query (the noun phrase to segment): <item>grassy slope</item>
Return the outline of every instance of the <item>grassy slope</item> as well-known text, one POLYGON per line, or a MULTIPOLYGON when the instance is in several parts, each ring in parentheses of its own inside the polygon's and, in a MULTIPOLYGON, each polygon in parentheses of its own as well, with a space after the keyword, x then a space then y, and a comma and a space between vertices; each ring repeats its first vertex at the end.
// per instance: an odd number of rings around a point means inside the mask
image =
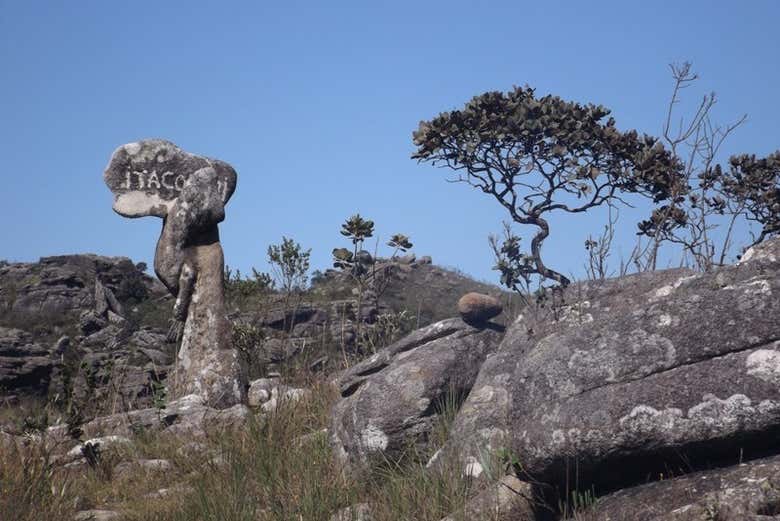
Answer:
MULTIPOLYGON (((67 471, 53 465, 50 455, 37 444, 21 450, 0 448, 0 485, 0 511, 15 521, 70 520, 77 510, 100 507, 119 510, 130 520, 212 520, 216 521, 327 520, 340 508, 363 502, 373 505, 374 521, 403 520, 436 521, 461 507, 476 485, 448 467, 438 472, 426 471, 423 462, 432 454, 421 454, 402 467, 387 463, 375 465, 373 472, 354 477, 342 470, 332 457, 327 439, 321 431, 327 424, 328 411, 336 397, 334 388, 321 382, 312 384, 314 391, 308 399, 270 415, 265 421, 253 421, 246 430, 215 432, 204 441, 205 449, 194 455, 181 450, 190 440, 143 434, 134 438, 134 447, 121 454, 109 456, 96 466, 67 471), (175 465, 172 471, 147 473, 140 471, 118 475, 113 471, 115 463, 130 456, 167 459, 175 465), (165 488, 175 491, 161 497, 147 496, 165 488)), ((444 419, 437 430, 438 441, 443 442, 450 417, 444 419)))
MULTIPOLYGON (((400 467, 384 461, 363 476, 350 476, 335 463, 326 436, 320 431, 326 427, 330 408, 338 394, 322 375, 315 379, 297 364, 288 380, 314 388, 310 398, 294 407, 285 408, 241 431, 217 432, 204 441, 205 451, 194 455, 182 451, 191 439, 166 438, 150 433, 135 436, 133 448, 122 454, 109 455, 98 466, 66 470, 54 464, 51 451, 36 443, 23 448, 0 447, 0 511, 4 520, 70 520, 76 511, 92 508, 116 509, 132 520, 327 520, 338 509, 364 501, 373 505, 374 520, 438 520, 460 508, 476 486, 453 469, 431 472, 423 467, 432 454, 419 454, 400 467), (138 458, 170 460, 174 470, 161 473, 140 470, 117 475, 113 468, 118 461, 138 458), (161 489, 173 491, 161 497, 149 497, 161 489)), ((456 300, 469 291, 487 292, 508 300, 507 314, 513 313, 513 302, 496 287, 474 281, 459 272, 424 264, 409 271, 402 280, 393 281, 382 296, 383 305, 397 313, 406 310, 414 319, 411 328, 456 315, 456 300)), ((46 420, 26 422, 24 416, 54 417, 56 412, 39 403, 26 407, 2 408, 3 415, 18 415, 3 422, 31 429, 45 428, 46 420)), ((136 305, 133 319, 140 325, 164 326, 170 302, 157 299, 136 305)), ((321 303, 349 296, 349 288, 335 284, 308 293, 302 298, 321 303)), ((260 293, 242 296, 236 303, 242 309, 265 308, 279 297, 260 293)), ((454 409, 437 429, 435 447, 446 439, 447 425, 454 415, 454 409)), ((67 325, 58 323, 45 331, 51 337, 67 325)))

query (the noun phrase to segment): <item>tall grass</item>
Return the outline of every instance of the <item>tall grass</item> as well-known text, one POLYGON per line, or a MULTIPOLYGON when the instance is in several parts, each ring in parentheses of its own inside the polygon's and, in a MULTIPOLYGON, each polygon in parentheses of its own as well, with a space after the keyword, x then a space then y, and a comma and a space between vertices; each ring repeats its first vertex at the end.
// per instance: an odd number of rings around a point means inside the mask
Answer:
POLYGON ((0 511, 2 518, 15 521, 58 521, 72 516, 74 491, 72 481, 67 473, 58 472, 54 464, 51 450, 43 442, 27 447, 10 444, 4 445, 0 439, 0 511))
MULTIPOLYGON (((243 429, 212 431, 197 451, 186 450, 193 440, 146 432, 135 435, 133 447, 105 459, 98 466, 67 470, 55 465, 50 453, 43 452, 43 446, 34 444, 19 449, 0 446, 0 509, 3 521, 52 520, 71 519, 76 511, 91 508, 118 510, 130 521, 306 521, 329 520, 339 509, 359 503, 370 503, 374 521, 436 521, 461 508, 475 486, 452 465, 442 465, 436 470, 424 468, 430 454, 419 454, 401 464, 387 461, 362 473, 347 472, 333 457, 326 433, 329 411, 337 396, 336 390, 325 382, 313 383, 308 399, 282 407, 265 417, 257 416, 243 429), (145 472, 140 467, 133 473, 112 471, 118 461, 160 457, 173 463, 173 470, 160 473, 145 472)), ((443 423, 451 420, 452 408, 445 399, 441 416, 443 423)), ((435 428, 434 445, 446 434, 446 424, 435 428)))

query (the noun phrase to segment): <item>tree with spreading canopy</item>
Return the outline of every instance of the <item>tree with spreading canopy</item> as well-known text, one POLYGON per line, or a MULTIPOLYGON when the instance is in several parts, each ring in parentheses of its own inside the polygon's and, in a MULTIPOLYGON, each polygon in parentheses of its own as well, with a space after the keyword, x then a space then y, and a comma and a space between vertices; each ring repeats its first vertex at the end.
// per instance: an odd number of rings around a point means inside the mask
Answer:
POLYGON ((535 274, 564 286, 570 283, 567 277, 546 265, 542 258, 542 245, 550 233, 547 215, 556 211, 578 214, 599 206, 621 202, 623 194, 641 194, 656 203, 685 193, 679 163, 656 138, 631 131, 618 131, 608 109, 599 105, 574 103, 551 95, 537 97, 534 89, 526 86, 506 92, 489 92, 476 96, 461 109, 442 113, 428 121, 422 121, 412 136, 417 149, 411 158, 450 168, 456 172, 455 182, 464 182, 495 198, 508 212, 515 224, 536 226, 528 254, 521 252, 518 237, 510 236, 497 251, 497 268, 501 273, 502 283, 514 289, 535 274))
POLYGON ((724 170, 719 164, 703 176, 703 181, 718 194, 707 202, 725 214, 729 202, 735 203, 738 210, 745 219, 760 226, 759 234, 750 246, 758 244, 769 238, 780 235, 780 149, 763 158, 758 158, 754 155, 743 154, 730 157, 728 169, 724 170))

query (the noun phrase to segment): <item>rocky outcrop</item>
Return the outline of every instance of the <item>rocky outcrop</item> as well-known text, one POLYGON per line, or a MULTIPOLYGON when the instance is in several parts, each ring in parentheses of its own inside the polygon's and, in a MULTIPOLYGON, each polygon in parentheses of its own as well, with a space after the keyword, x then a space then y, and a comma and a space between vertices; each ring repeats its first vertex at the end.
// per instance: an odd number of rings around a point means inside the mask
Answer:
POLYGON ((563 296, 565 301, 542 320, 527 311, 514 322, 495 355, 487 359, 472 390, 456 418, 449 446, 465 455, 474 470, 485 453, 508 449, 531 477, 563 488, 576 468, 579 484, 591 483, 600 494, 685 466, 728 463, 739 454, 749 459, 780 450, 780 270, 780 239, 753 248, 739 264, 701 275, 678 270, 640 274, 607 281, 575 285, 563 296))
MULTIPOLYGON (((82 426, 83 435, 94 438, 115 437, 129 437, 140 432, 152 431, 189 438, 206 436, 207 431, 243 427, 249 419, 251 412, 246 405, 238 405, 225 409, 215 409, 208 406, 199 395, 188 395, 175 400, 173 400, 161 407, 140 408, 121 413, 96 417, 82 426)), ((48 435, 54 439, 68 439, 67 427, 62 424, 49 428, 48 435)))
POLYGON ((480 365, 487 355, 497 348, 503 333, 503 328, 492 323, 480 328, 469 325, 459 319, 449 319, 416 331, 348 370, 340 380, 341 399, 333 409, 331 424, 331 440, 339 457, 346 461, 365 462, 373 453, 396 459, 409 446, 424 446, 438 415, 447 407, 457 407, 457 403, 469 393, 480 365))
MULTIPOLYGON (((147 329, 139 330, 118 346, 107 348, 112 341, 111 335, 104 336, 98 333, 74 344, 69 337, 62 337, 53 347, 45 347, 33 341, 33 335, 17 329, 0 327, 0 393, 4 396, 37 395, 55 397, 71 396, 75 400, 83 401, 84 413, 94 405, 110 402, 115 409, 151 406, 155 399, 154 393, 160 388, 172 364, 171 346, 167 341, 163 332, 147 329)), ((101 331, 111 333, 106 328, 101 331)))
POLYGON ((47 391, 53 365, 50 356, 49 350, 33 342, 31 335, 18 329, 0 327, 0 391, 23 392, 29 392, 37 394, 43 394, 47 391))
POLYGON ((159 295, 160 287, 138 266, 125 257, 107 257, 90 254, 43 257, 36 263, 10 263, 0 267, 0 311, 33 316, 62 314, 71 312, 77 315, 82 311, 95 309, 95 281, 99 280, 119 300, 133 299, 142 300, 151 294, 159 295))
POLYGON ((581 510, 570 520, 585 521, 629 520, 634 521, 696 521, 709 520, 726 521, 771 520, 780 518, 780 457, 761 459, 727 468, 703 471, 623 490, 598 499, 593 506, 581 510))

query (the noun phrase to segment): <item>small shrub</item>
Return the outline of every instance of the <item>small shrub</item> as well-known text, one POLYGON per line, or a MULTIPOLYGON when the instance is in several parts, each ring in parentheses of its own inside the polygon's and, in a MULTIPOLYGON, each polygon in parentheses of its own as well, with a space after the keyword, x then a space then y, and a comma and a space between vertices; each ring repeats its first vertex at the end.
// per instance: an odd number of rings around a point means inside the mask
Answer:
POLYGON ((259 348, 266 338, 264 332, 259 328, 251 324, 239 323, 233 323, 233 346, 238 352, 248 373, 249 378, 259 377, 264 375, 267 362, 261 355, 259 348))
POLYGON ((281 290, 287 294, 305 289, 310 262, 311 249, 304 250, 300 244, 289 238, 282 236, 282 242, 277 245, 270 245, 267 251, 268 259, 274 273, 276 283, 281 290))
POLYGON ((271 276, 267 273, 263 272, 259 272, 254 268, 252 268, 252 275, 244 277, 238 269, 234 271, 226 264, 224 276, 225 297, 228 304, 244 308, 250 300, 263 298, 274 291, 274 282, 271 276))
POLYGON ((0 445, 0 509, 3 519, 18 521, 59 521, 72 518, 73 510, 74 482, 67 473, 57 472, 51 447, 44 443, 35 443, 25 447, 0 445))
POLYGON ((412 331, 415 319, 409 311, 403 310, 396 313, 386 313, 380 314, 372 325, 364 330, 361 346, 369 353, 374 353, 380 349, 389 345, 412 331))

